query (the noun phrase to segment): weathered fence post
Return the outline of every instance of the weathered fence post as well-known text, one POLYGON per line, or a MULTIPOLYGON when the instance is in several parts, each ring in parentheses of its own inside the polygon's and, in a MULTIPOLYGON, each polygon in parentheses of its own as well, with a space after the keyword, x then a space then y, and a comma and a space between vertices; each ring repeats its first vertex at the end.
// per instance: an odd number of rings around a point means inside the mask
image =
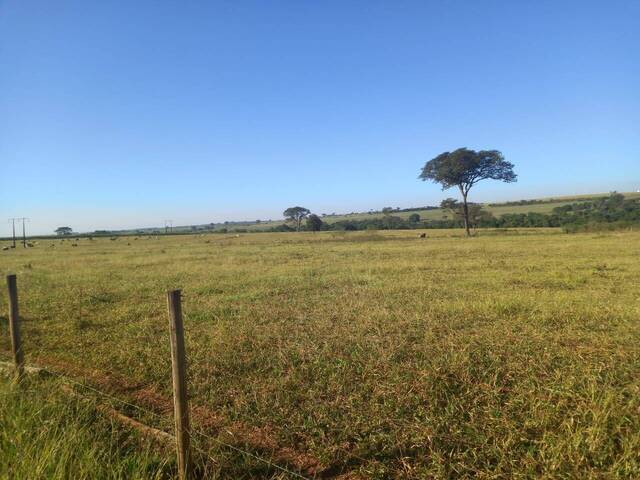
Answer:
POLYGON ((174 407, 178 466, 179 478, 183 480, 189 479, 191 475, 191 465, 189 419, 186 374, 186 361, 181 303, 181 290, 173 290, 167 292, 170 329, 174 407))
POLYGON ((8 290, 10 311, 9 316, 9 327, 11 340, 11 344, 14 361, 19 380, 22 379, 24 372, 24 358, 21 344, 20 331, 20 323, 19 319, 18 300, 17 281, 15 273, 6 276, 8 290))

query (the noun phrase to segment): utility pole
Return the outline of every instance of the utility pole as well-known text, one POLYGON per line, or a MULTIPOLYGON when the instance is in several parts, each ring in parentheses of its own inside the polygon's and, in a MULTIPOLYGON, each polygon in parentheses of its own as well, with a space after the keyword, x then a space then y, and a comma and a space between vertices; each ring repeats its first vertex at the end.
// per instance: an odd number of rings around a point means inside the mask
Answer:
POLYGON ((23 248, 25 248, 27 247, 26 242, 26 237, 25 222, 28 221, 28 218, 24 217, 19 218, 22 222, 23 240, 23 248))
POLYGON ((15 221, 19 219, 15 218, 10 218, 8 221, 12 223, 12 248, 15 248, 16 246, 15 224, 15 221))

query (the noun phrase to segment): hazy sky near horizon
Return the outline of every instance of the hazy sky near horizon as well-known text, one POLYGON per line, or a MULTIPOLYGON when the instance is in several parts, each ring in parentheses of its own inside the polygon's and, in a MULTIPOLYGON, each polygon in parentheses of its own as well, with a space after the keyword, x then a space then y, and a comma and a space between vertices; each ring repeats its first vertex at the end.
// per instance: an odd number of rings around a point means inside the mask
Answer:
POLYGON ((11 232, 5 217, 28 216, 31 233, 49 233, 57 226, 68 225, 79 231, 164 225, 165 218, 179 225, 229 220, 277 219, 286 207, 300 204, 318 213, 359 211, 374 208, 436 204, 456 191, 442 192, 438 186, 416 179, 424 162, 444 151, 462 147, 501 150, 516 166, 519 183, 484 182, 471 191, 471 200, 482 201, 640 189, 640 2, 636 1, 254 1, 0 1, 0 237, 11 232))

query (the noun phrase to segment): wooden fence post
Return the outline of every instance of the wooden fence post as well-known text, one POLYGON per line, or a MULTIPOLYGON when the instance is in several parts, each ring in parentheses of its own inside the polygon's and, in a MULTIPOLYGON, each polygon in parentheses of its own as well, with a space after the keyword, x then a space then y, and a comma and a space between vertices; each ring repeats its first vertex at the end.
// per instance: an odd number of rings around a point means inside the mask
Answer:
POLYGON ((17 281, 15 273, 6 277, 8 289, 10 310, 9 319, 9 325, 12 351, 15 365, 19 381, 24 376, 24 358, 21 344, 19 312, 18 307, 18 300, 17 281))
POLYGON ((189 419, 186 374, 186 361, 181 303, 181 291, 177 290, 167 291, 171 347, 175 426, 179 479, 184 480, 190 479, 191 474, 191 465, 189 419))

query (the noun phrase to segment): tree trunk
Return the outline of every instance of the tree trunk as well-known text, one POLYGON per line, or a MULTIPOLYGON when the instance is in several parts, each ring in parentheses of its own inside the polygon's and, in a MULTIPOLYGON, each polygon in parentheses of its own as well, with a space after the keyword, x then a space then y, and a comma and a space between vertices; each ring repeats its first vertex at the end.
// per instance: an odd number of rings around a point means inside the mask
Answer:
POLYGON ((298 232, 300 231, 301 217, 298 217, 297 220, 297 227, 296 231, 298 232))
POLYGON ((467 193, 463 190, 461 188, 463 199, 463 205, 464 221, 464 225, 466 232, 467 236, 470 237, 471 235, 470 231, 469 212, 467 201, 467 193))

